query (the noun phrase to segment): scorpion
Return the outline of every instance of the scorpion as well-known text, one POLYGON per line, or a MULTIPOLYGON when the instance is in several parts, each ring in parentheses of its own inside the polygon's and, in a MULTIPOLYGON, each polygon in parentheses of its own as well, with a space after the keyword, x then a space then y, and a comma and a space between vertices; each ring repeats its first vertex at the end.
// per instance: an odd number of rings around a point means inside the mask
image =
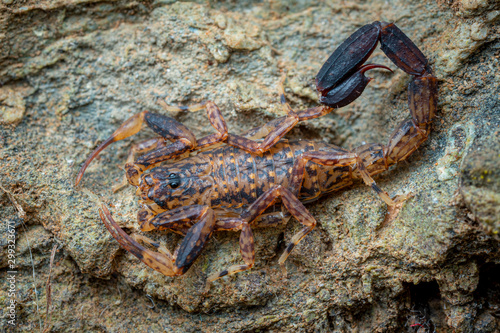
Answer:
POLYGON ((214 280, 252 268, 255 261, 254 239, 252 229, 286 224, 292 215, 303 227, 293 237, 278 261, 282 266, 294 247, 315 228, 317 222, 304 205, 324 195, 351 185, 355 180, 362 180, 390 207, 407 200, 408 196, 391 197, 377 185, 372 177, 405 159, 421 145, 428 137, 437 106, 437 79, 433 74, 426 58, 414 43, 393 23, 375 21, 360 28, 344 41, 331 55, 318 72, 315 83, 321 105, 303 110, 294 110, 286 101, 282 78, 279 85, 280 103, 286 115, 251 130, 244 135, 230 134, 220 110, 212 100, 189 106, 164 106, 169 111, 194 111, 206 109, 211 124, 217 132, 199 139, 185 126, 171 117, 144 111, 131 117, 93 151, 83 164, 77 176, 75 186, 80 182, 88 165, 109 144, 126 138, 139 132, 144 123, 160 136, 132 146, 125 167, 127 183, 136 186, 141 205, 137 217, 141 231, 168 230, 185 236, 173 254, 163 245, 157 243, 142 235, 129 235, 118 225, 105 205, 98 210, 101 220, 120 245, 148 266, 166 276, 180 276, 188 270, 216 231, 240 231, 239 246, 244 264, 232 266, 208 277, 207 285, 214 280), (411 117, 401 122, 393 132, 387 145, 372 143, 362 145, 351 151, 324 142, 302 141, 289 141, 282 138, 299 122, 323 116, 352 102, 359 97, 372 79, 363 74, 376 67, 391 71, 388 67, 376 64, 364 64, 379 43, 386 56, 399 68, 412 77, 408 87, 408 101, 411 117), (137 152, 145 154, 135 159, 137 152))

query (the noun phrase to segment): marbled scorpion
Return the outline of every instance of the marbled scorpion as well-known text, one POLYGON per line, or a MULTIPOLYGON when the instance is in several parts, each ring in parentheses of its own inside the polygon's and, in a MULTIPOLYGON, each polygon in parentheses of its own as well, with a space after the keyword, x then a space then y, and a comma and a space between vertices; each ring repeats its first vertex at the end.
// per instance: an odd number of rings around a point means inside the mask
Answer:
POLYGON ((336 49, 319 71, 315 81, 321 105, 303 110, 293 110, 286 101, 283 86, 284 76, 280 83, 280 96, 285 115, 240 136, 229 133, 220 110, 215 103, 209 101, 186 107, 166 106, 168 110, 174 111, 206 109, 215 133, 199 139, 186 127, 172 118, 144 111, 131 117, 94 151, 83 164, 76 179, 78 185, 90 162, 109 144, 128 137, 138 132, 144 122, 160 137, 134 145, 125 168, 128 183, 137 187, 141 208, 137 216, 142 231, 169 230, 186 236, 173 254, 164 246, 138 235, 131 237, 120 228, 104 204, 99 211, 102 221, 119 244, 153 269, 167 276, 183 275, 199 255, 214 232, 224 230, 240 231, 239 245, 244 264, 233 266, 208 277, 207 284, 221 277, 250 269, 255 263, 253 228, 274 226, 286 223, 291 215, 304 227, 294 235, 278 262, 283 264, 292 250, 316 225, 316 220, 302 204, 350 185, 359 178, 371 187, 388 205, 394 205, 407 197, 392 198, 376 184, 372 177, 405 159, 427 139, 435 113, 437 101, 437 79, 433 75, 426 58, 411 40, 393 23, 374 22, 366 25, 355 32, 336 49), (373 143, 360 146, 351 151, 324 142, 290 141, 281 138, 299 122, 319 117, 350 103, 360 96, 371 79, 363 75, 366 71, 376 68, 390 69, 382 65, 364 64, 379 42, 382 50, 395 65, 412 76, 408 89, 410 118, 400 123, 391 136, 387 145, 373 143), (150 151, 134 161, 134 153, 150 151), (198 154, 184 158, 186 153, 201 150, 198 154))

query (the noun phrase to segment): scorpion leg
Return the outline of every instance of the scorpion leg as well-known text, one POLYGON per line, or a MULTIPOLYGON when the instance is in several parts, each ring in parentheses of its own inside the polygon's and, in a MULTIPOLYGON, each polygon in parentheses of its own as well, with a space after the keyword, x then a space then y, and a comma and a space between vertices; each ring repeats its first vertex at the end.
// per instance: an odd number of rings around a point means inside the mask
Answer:
POLYGON ((264 228, 275 227, 281 225, 286 225, 291 218, 291 214, 283 207, 281 207, 280 211, 276 211, 271 213, 264 213, 257 218, 252 224, 252 228, 264 228))
POLYGON ((284 84, 286 77, 286 73, 283 73, 278 85, 279 96, 280 98, 280 103, 284 112, 290 115, 297 115, 300 121, 311 119, 325 115, 331 112, 334 108, 327 106, 323 105, 307 109, 303 111, 295 112, 288 103, 286 99, 285 93, 284 84), (310 115, 309 117, 306 115, 310 115))
POLYGON ((137 220, 140 226, 141 231, 146 232, 154 229, 155 228, 148 222, 152 219, 157 215, 165 211, 166 210, 155 203, 147 202, 147 203, 142 200, 139 200, 140 208, 137 215, 137 220))
POLYGON ((159 253, 163 254, 168 258, 174 263, 175 261, 174 257, 168 249, 164 246, 142 235, 137 234, 133 234, 131 237, 135 240, 137 241, 141 241, 155 248, 159 253))
POLYGON ((217 230, 241 230, 239 241, 240 253, 245 264, 243 265, 235 265, 218 273, 208 276, 207 281, 206 290, 208 290, 210 283, 224 276, 234 274, 252 268, 255 262, 255 252, 253 232, 252 231, 249 223, 243 219, 239 218, 235 218, 231 219, 225 219, 217 222, 217 230))
MULTIPOLYGON (((211 275, 207 280, 206 290, 208 290, 210 282, 226 275, 231 275, 251 268, 254 264, 255 260, 254 239, 250 224, 241 218, 225 218, 216 220, 215 231, 241 231, 239 245, 240 243, 240 252, 245 263, 244 265, 235 265, 219 273, 211 275)), ((263 228, 273 226, 286 224, 290 218, 290 213, 286 212, 275 212, 261 215, 251 223, 252 227, 257 228, 263 228)))
MULTIPOLYGON (((166 230, 170 230, 185 236, 179 247, 175 252, 173 259, 177 268, 183 272, 187 271, 196 258, 198 257, 214 230, 216 221, 214 211, 207 206, 201 205, 182 206, 169 211, 162 212, 147 222, 149 229, 166 230)), ((144 224, 140 227, 144 228, 144 224)))
MULTIPOLYGON (((147 224, 149 226, 148 230, 156 229, 159 230, 170 230, 181 234, 186 235, 188 231, 204 213, 208 206, 198 205, 191 205, 189 206, 183 206, 160 213, 148 221, 147 224)), ((144 223, 142 227, 146 227, 144 223)))
MULTIPOLYGON (((284 211, 277 211, 270 213, 265 212, 252 222, 252 228, 262 228, 275 227, 279 225, 286 225, 292 215, 288 212, 283 210, 284 211)), ((216 222, 215 231, 235 231, 242 230, 240 226, 243 220, 238 217, 231 217, 229 218, 219 218, 216 222)))
POLYGON ((266 124, 266 128, 271 128, 270 132, 265 136, 262 142, 257 142, 242 136, 231 134, 228 135, 227 144, 234 146, 251 153, 256 154, 261 154, 267 151, 298 123, 299 119, 296 115, 290 115, 288 116, 280 117, 266 124))
POLYGON ((194 112, 203 109, 207 109, 207 115, 212 126, 216 129, 217 133, 212 134, 205 137, 197 141, 196 146, 197 149, 201 149, 217 143, 225 141, 228 135, 227 128, 225 121, 220 110, 216 104, 212 101, 208 101, 192 105, 186 106, 175 106, 169 105, 162 101, 164 103, 161 103, 166 110, 174 112, 185 111, 189 111, 194 112))
MULTIPOLYGON (((127 164, 125 167, 127 171, 127 178, 130 184, 137 186, 139 182, 140 175, 146 170, 164 161, 178 157, 186 152, 207 147, 226 140, 228 136, 227 127, 220 110, 215 103, 209 101, 202 104, 207 111, 210 122, 218 132, 197 140, 194 136, 185 126, 168 117, 153 114, 151 122, 147 124, 154 129, 159 127, 158 131, 161 135, 170 139, 179 139, 170 145, 153 151, 140 157, 132 164, 127 164), (173 120, 177 124, 174 126, 169 126, 173 120), (187 137, 190 133, 190 138, 187 137), (161 132, 162 129, 165 133, 161 132)), ((189 106, 182 109, 189 109, 189 106)))
POLYGON ((195 112, 201 110, 205 108, 207 103, 203 102, 186 106, 171 105, 167 104, 164 100, 159 100, 159 104, 162 105, 165 110, 172 112, 179 112, 186 111, 195 112))
POLYGON ((219 222, 217 224, 217 229, 238 229, 242 230, 240 237, 240 250, 246 265, 236 265, 220 272, 212 275, 207 280, 207 284, 226 275, 230 275, 251 268, 254 263, 254 246, 253 235, 250 227, 255 225, 259 216, 280 197, 286 209, 305 227, 292 238, 292 242, 279 260, 281 265, 295 245, 315 227, 316 221, 303 205, 291 191, 284 187, 277 185, 263 193, 248 209, 243 212, 239 218, 226 221, 225 225, 219 222))
POLYGON ((197 148, 203 148, 221 142, 225 142, 230 145, 235 146, 248 152, 256 154, 261 154, 268 150, 277 142, 292 128, 297 124, 298 118, 293 114, 275 119, 262 126, 253 129, 248 133, 241 135, 228 134, 226 124, 220 111, 214 103, 209 101, 204 104, 200 104, 194 106, 185 106, 181 107, 175 106, 164 106, 168 111, 195 111, 200 109, 204 105, 207 109, 208 115, 211 122, 218 132, 197 141, 197 148), (259 142, 253 141, 262 138, 264 142, 259 142))
POLYGON ((139 236, 138 238, 157 248, 161 252, 155 252, 148 249, 139 244, 135 239, 124 232, 114 220, 107 208, 103 205, 99 211, 101 219, 109 231, 118 242, 124 248, 150 267, 167 276, 182 275, 188 270, 196 258, 198 257, 214 230, 215 224, 215 216, 214 211, 207 206, 196 205, 198 206, 185 207, 182 211, 177 212, 178 216, 171 216, 172 224, 168 227, 164 227, 175 231, 184 230, 189 227, 184 238, 175 254, 171 255, 169 251, 165 247, 161 246, 145 237, 139 236), (199 220, 195 224, 194 220, 199 220))
POLYGON ((284 73, 279 83, 280 101, 283 109, 288 115, 271 121, 261 128, 268 130, 262 142, 258 143, 248 138, 241 136, 229 134, 227 143, 254 154, 261 154, 271 148, 275 144, 300 121, 317 118, 327 114, 335 108, 339 108, 349 104, 360 96, 371 79, 364 76, 365 72, 371 69, 378 68, 390 69, 381 65, 370 64, 359 67, 357 71, 350 77, 343 81, 337 86, 329 91, 325 96, 321 96, 320 101, 324 105, 295 112, 286 101, 283 85, 285 75, 284 73))

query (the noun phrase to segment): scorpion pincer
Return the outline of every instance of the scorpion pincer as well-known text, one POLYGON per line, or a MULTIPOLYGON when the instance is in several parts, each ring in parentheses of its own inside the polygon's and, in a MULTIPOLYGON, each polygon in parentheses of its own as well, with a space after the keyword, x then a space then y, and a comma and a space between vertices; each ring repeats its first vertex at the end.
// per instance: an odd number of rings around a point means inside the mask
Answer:
POLYGON ((208 277, 207 284, 221 277, 250 269, 255 263, 253 228, 274 226, 286 223, 291 215, 303 226, 292 238, 278 262, 283 265, 292 250, 316 225, 316 220, 302 204, 350 185, 358 178, 372 188, 381 199, 391 206, 403 201, 407 197, 392 198, 376 184, 372 177, 405 159, 428 138, 437 103, 437 79, 433 75, 426 58, 411 40, 393 23, 374 22, 366 25, 355 32, 336 49, 319 71, 315 81, 321 105, 303 110, 293 110, 285 100, 283 85, 284 75, 279 84, 281 103, 286 115, 241 135, 230 134, 218 106, 210 101, 186 107, 166 106, 167 110, 174 111, 206 109, 210 122, 217 132, 197 140, 191 131, 173 118, 145 111, 131 117, 94 151, 83 164, 76 179, 76 186, 80 181, 89 163, 108 145, 137 133, 144 122, 160 137, 133 145, 125 169, 128 183, 137 187, 141 208, 137 217, 142 231, 169 230, 185 236, 174 255, 166 247, 139 235, 131 237, 120 228, 104 204, 99 211, 100 217, 109 231, 122 247, 133 254, 148 266, 167 276, 182 275, 189 269, 215 231, 240 231, 239 245, 244 264, 232 266, 208 277), (408 89, 410 118, 400 123, 391 136, 387 145, 373 143, 360 146, 351 151, 323 142, 281 140, 298 122, 323 116, 335 109, 347 105, 359 97, 371 79, 364 75, 366 71, 376 68, 390 69, 382 65, 364 64, 379 42, 382 50, 395 65, 412 76, 408 89), (148 152, 134 160, 134 154, 148 152), (198 154, 185 155, 202 149, 198 154))

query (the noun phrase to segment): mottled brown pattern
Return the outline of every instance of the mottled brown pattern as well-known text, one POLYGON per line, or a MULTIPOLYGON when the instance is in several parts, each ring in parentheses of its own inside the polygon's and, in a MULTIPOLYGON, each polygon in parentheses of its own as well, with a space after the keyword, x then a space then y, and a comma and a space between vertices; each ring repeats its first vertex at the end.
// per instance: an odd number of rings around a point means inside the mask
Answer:
POLYGON ((282 265, 293 249, 316 226, 316 221, 302 203, 316 200, 321 196, 352 184, 355 180, 360 179, 391 207, 409 196, 392 199, 371 177, 405 159, 427 139, 437 103, 437 81, 427 64, 427 60, 417 47, 393 24, 375 22, 361 28, 347 39, 332 55, 319 72, 316 83, 325 105, 303 110, 294 111, 286 101, 282 77, 278 88, 282 108, 287 115, 271 121, 243 135, 229 134, 220 109, 211 101, 185 107, 164 106, 169 111, 192 111, 206 108, 208 119, 217 132, 197 140, 189 129, 172 118, 147 112, 142 112, 130 118, 92 153, 81 168, 76 183, 80 181, 86 168, 95 156, 109 144, 137 133, 144 122, 163 138, 152 140, 136 149, 153 150, 125 166, 128 182, 136 187, 142 203, 137 217, 143 231, 155 229, 173 231, 185 236, 173 257, 166 248, 142 236, 137 238, 155 248, 157 252, 145 248, 120 229, 105 206, 99 212, 102 220, 115 239, 126 249, 152 268, 168 276, 183 274, 199 255, 215 230, 240 231, 240 250, 244 265, 234 265, 208 277, 208 282, 249 269, 255 264, 255 252, 252 228, 278 225, 286 222, 291 215, 304 226, 292 238, 279 260, 282 265), (387 145, 372 143, 355 148, 352 152, 323 142, 288 141, 281 138, 299 122, 322 116, 343 105, 349 104, 359 96, 370 80, 363 73, 374 68, 388 68, 377 64, 363 65, 379 41, 382 45, 382 49, 395 65, 413 76, 408 90, 411 119, 403 121, 392 134, 387 145), (166 146, 165 140, 174 141, 166 146))
POLYGON ((212 125, 217 131, 225 136, 227 136, 227 126, 225 121, 220 110, 216 104, 210 101, 211 102, 207 102, 206 108, 207 110, 207 114, 212 125))
POLYGON ((253 266, 255 258, 254 240, 252 230, 248 223, 243 223, 240 236, 240 249, 242 257, 245 263, 249 266, 253 266))
POLYGON ((146 248, 141 245, 122 230, 114 220, 107 208, 103 205, 99 211, 100 217, 108 230, 119 243, 123 247, 142 261, 147 265, 157 271, 167 276, 173 276, 182 274, 183 273, 173 266, 171 259, 166 256, 156 252, 154 252, 146 248))
POLYGON ((425 76, 423 77, 415 77, 410 81, 409 90, 408 102, 412 117, 415 120, 416 124, 427 124, 433 120, 437 106, 437 79, 433 76, 425 76))
POLYGON ((385 146, 381 144, 366 144, 355 148, 355 152, 358 157, 362 160, 367 170, 370 175, 374 175, 382 172, 387 170, 387 164, 385 150, 385 146))
POLYGON ((206 213, 209 208, 208 206, 196 205, 191 205, 187 206, 183 206, 167 211, 161 213, 155 216, 151 219, 150 224, 155 228, 161 230, 170 230, 181 234, 186 235, 187 231, 192 227, 194 223, 202 217, 206 213))
MULTIPOLYGON (((415 127, 412 120, 406 120, 400 124, 391 138, 387 147, 387 153, 386 157, 390 165, 394 164, 407 158, 407 156, 417 149, 427 138, 427 135, 422 135, 421 131, 418 131, 415 127)), ((422 124, 419 128, 424 128, 424 133, 428 134, 430 127, 422 124)))
POLYGON ((181 139, 186 139, 189 143, 194 144, 196 141, 194 134, 185 126, 181 123, 170 117, 149 112, 146 112, 144 118, 147 124, 151 129, 162 137, 169 140, 173 141, 181 139))

